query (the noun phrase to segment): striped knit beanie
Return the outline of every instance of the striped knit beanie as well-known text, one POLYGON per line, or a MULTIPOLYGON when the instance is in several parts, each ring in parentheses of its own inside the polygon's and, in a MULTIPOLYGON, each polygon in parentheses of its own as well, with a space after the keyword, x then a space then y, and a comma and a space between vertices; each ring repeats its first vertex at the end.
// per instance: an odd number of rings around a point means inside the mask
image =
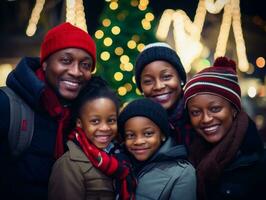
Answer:
POLYGON ((185 106, 186 106, 188 101, 193 97, 199 94, 208 93, 216 95, 226 99, 234 105, 239 112, 241 109, 241 92, 240 87, 238 83, 238 78, 236 72, 236 65, 234 61, 229 59, 225 57, 218 57, 215 61, 213 66, 205 69, 199 72, 193 77, 188 81, 184 88, 184 92, 185 106))
POLYGON ((166 43, 160 42, 156 42, 146 45, 142 52, 139 54, 136 60, 135 69, 135 76, 136 82, 138 89, 142 92, 141 86, 140 81, 141 83, 141 74, 146 65, 154 61, 161 60, 165 61, 171 64, 176 70, 180 78, 184 85, 186 82, 186 73, 180 59, 175 50, 172 49, 171 46, 166 43))

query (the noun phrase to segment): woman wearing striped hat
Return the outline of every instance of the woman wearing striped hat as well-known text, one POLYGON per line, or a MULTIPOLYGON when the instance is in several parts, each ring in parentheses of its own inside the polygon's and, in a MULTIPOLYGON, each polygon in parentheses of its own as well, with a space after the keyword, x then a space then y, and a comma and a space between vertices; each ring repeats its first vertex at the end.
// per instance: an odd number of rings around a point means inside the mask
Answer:
POLYGON ((197 134, 190 148, 190 159, 197 171, 197 185, 198 199, 213 199, 217 200, 224 199, 266 199, 264 193, 266 182, 266 165, 263 147, 263 143, 259 135, 255 124, 241 107, 241 93, 236 72, 236 66, 235 62, 224 57, 216 58, 214 65, 199 72, 186 83, 184 90, 185 106, 188 111, 191 123, 197 134))

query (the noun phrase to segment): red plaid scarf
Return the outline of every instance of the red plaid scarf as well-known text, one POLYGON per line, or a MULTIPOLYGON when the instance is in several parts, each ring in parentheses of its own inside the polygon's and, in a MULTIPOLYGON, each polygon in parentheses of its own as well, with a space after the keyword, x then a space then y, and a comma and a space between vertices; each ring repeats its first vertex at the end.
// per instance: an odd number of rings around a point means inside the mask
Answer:
MULTIPOLYGON (((57 122, 58 122, 58 126, 56 138, 55 150, 54 155, 57 160, 64 152, 64 139, 63 137, 65 129, 67 126, 69 122, 70 117, 70 113, 69 108, 66 108, 61 105, 58 98, 52 89, 46 84, 46 86, 43 92, 42 93, 41 99, 41 103, 46 111, 48 112, 50 116, 56 118, 57 122)), ((45 82, 45 76, 44 71, 40 67, 36 72, 36 76, 41 80, 45 82)))
POLYGON ((135 200, 135 195, 136 181, 132 175, 130 168, 126 160, 120 161, 114 155, 110 155, 98 148, 87 139, 86 135, 82 129, 78 127, 76 127, 69 136, 69 140, 77 141, 79 145, 87 157, 93 165, 95 167, 100 170, 106 175, 111 177, 115 179, 117 183, 116 185, 119 185, 118 191, 119 195, 119 199, 124 200, 135 200))

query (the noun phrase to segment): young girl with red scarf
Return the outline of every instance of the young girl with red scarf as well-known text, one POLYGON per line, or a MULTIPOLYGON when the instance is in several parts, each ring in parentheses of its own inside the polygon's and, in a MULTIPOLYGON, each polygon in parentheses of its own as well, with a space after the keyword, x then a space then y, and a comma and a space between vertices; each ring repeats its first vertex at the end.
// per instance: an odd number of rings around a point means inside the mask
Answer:
POLYGON ((72 127, 75 127, 69 135, 69 141, 67 142, 68 150, 61 158, 57 160, 53 168, 49 183, 49 199, 91 199, 122 199, 124 200, 135 199, 134 193, 135 193, 136 182, 131 172, 131 167, 127 158, 118 144, 114 142, 117 132, 117 118, 119 107, 119 100, 115 94, 100 77, 93 77, 87 86, 82 90, 73 107, 72 127))

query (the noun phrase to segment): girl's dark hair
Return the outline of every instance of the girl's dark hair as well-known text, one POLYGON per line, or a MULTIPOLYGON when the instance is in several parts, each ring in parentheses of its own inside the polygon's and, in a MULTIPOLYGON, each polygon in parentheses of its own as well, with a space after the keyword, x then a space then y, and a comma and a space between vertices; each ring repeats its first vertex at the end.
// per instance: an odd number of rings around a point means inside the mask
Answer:
POLYGON ((116 107, 116 111, 118 115, 120 105, 120 101, 116 93, 110 88, 105 80, 98 76, 93 76, 90 80, 83 88, 80 92, 78 96, 73 103, 72 108, 70 126, 70 130, 74 128, 77 119, 80 115, 81 109, 86 102, 101 98, 107 98, 111 100, 112 100, 116 107))

